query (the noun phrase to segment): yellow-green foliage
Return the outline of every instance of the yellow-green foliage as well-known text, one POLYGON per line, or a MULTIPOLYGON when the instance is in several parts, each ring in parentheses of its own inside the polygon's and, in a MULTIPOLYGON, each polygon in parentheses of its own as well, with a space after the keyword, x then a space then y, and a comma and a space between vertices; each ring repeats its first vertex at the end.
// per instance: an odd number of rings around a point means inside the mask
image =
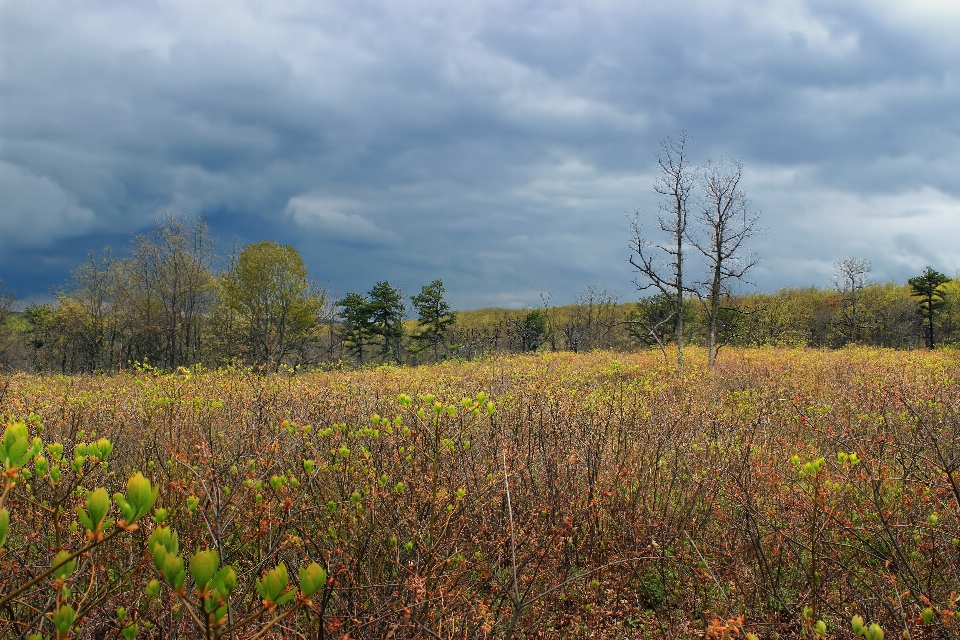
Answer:
POLYGON ((105 629, 125 637, 289 637, 323 630, 325 637, 577 637, 585 626, 599 637, 765 637, 798 638, 901 635, 956 638, 960 493, 960 365, 957 354, 853 349, 836 352, 772 348, 726 351, 712 372, 695 347, 680 374, 657 354, 539 354, 415 368, 394 367, 305 375, 191 370, 96 377, 7 376, 3 381, 2 496, 0 506, 0 637, 87 637, 105 629))

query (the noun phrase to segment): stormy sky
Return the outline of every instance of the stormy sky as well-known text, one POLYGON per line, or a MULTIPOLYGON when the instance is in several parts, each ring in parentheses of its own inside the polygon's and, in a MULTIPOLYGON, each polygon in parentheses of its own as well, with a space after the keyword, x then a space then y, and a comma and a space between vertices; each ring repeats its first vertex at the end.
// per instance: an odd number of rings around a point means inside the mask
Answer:
POLYGON ((540 291, 565 304, 590 284, 618 292, 621 300, 635 299, 626 214, 638 211, 650 223, 657 213, 655 153, 662 138, 687 131, 693 160, 743 159, 743 187, 766 232, 749 244, 760 260, 744 290, 830 284, 831 262, 853 255, 873 261, 873 280, 904 280, 928 265, 953 276, 960 267, 960 8, 954 0, 710 2, 521 0, 163 1, 1 1, 0 6, 0 278, 24 300, 45 299, 87 255, 108 245, 121 255, 132 234, 146 231, 163 212, 206 217, 221 249, 269 238, 299 248, 312 275, 334 292, 365 291, 382 279, 412 292, 440 277, 455 308, 537 305, 540 291))

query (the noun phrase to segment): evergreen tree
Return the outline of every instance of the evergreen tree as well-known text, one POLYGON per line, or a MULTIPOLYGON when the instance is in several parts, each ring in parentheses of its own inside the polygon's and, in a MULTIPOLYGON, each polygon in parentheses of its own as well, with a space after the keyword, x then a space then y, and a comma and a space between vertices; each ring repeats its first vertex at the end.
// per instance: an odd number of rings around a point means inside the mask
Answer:
POLYGON ((372 343, 373 332, 371 315, 372 311, 369 300, 362 294, 356 293, 349 293, 337 303, 341 310, 339 314, 341 321, 340 335, 348 351, 357 357, 360 365, 364 365, 364 348, 372 343))
POLYGON ((401 293, 384 280, 376 284, 368 294, 370 326, 373 334, 381 337, 381 357, 392 357, 397 363, 401 361, 400 351, 403 334, 403 323, 405 308, 401 293))
POLYGON ((519 332, 523 351, 535 351, 539 348, 548 332, 548 319, 546 313, 541 309, 534 309, 527 313, 520 327, 519 332))
POLYGON ((944 291, 941 287, 952 279, 932 269, 928 266, 923 274, 908 280, 913 296, 920 298, 919 305, 922 316, 927 324, 927 344, 929 349, 935 349, 934 330, 934 317, 936 313, 944 304, 944 291))
POLYGON ((413 307, 418 313, 418 331, 412 337, 417 344, 410 350, 416 353, 432 346, 435 361, 439 361, 439 350, 451 325, 456 322, 456 314, 452 312, 450 306, 443 298, 445 291, 442 281, 438 279, 429 284, 424 286, 419 294, 411 297, 413 307))

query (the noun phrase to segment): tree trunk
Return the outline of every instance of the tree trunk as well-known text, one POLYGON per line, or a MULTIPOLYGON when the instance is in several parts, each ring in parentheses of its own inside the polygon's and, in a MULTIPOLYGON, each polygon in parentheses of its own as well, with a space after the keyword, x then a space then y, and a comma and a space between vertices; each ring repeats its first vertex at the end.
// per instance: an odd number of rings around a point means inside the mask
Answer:
MULTIPOLYGON (((683 351, 684 342, 683 331, 683 280, 682 275, 683 271, 683 262, 682 247, 683 237, 682 232, 677 234, 676 274, 677 308, 677 318, 676 325, 678 356, 678 370, 682 369, 684 364, 683 351)), ((678 218, 677 227, 681 228, 680 216, 678 213, 678 218)), ((678 212, 681 206, 678 198, 678 212)))

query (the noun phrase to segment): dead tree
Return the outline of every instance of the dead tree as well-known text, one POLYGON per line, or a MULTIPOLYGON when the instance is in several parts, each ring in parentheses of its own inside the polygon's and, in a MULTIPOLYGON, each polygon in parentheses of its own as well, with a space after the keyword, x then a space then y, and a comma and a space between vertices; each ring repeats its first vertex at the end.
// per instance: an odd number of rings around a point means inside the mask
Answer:
POLYGON ((848 257, 833 263, 835 274, 833 281, 834 286, 841 297, 840 311, 844 321, 849 327, 849 342, 856 343, 859 339, 861 321, 858 315, 858 307, 863 289, 869 284, 868 275, 872 268, 872 263, 864 258, 848 257))
POLYGON ((636 255, 631 255, 629 262, 639 274, 634 283, 641 292, 653 287, 672 302, 678 353, 678 367, 682 368, 684 339, 683 314, 684 294, 691 292, 685 283, 684 245, 687 237, 688 210, 689 200, 696 183, 697 169, 690 163, 686 150, 688 136, 683 131, 676 142, 667 137, 661 144, 662 152, 657 158, 660 174, 654 185, 654 190, 663 197, 658 218, 659 242, 653 240, 646 235, 641 224, 639 210, 630 222, 632 231, 631 247, 636 255))
POLYGON ((706 305, 708 318, 708 362, 710 367, 714 367, 717 351, 717 334, 722 302, 730 295, 731 283, 744 280, 747 273, 758 261, 755 256, 744 251, 743 242, 758 232, 756 225, 760 214, 749 211, 748 202, 740 186, 743 168, 742 160, 731 164, 721 160, 715 164, 707 163, 702 172, 701 181, 703 204, 698 217, 700 234, 688 234, 688 239, 705 258, 708 269, 708 277, 701 285, 699 295, 706 305))

